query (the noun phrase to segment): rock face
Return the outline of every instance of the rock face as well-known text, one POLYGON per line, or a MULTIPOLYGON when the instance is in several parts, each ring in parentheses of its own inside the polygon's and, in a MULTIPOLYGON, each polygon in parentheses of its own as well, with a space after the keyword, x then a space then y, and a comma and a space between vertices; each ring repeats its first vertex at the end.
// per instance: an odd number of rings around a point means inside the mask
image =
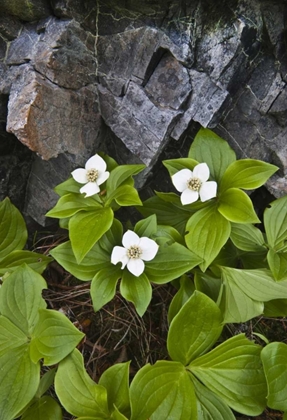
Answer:
POLYGON ((286 143, 287 117, 287 74, 286 31, 284 24, 287 8, 286 1, 252 0, 240 0, 224 1, 216 4, 209 0, 159 1, 89 0, 27 0, 25 8, 21 0, 2 0, 0 7, 0 105, 1 169, 0 200, 7 194, 27 214, 43 225, 47 222, 44 215, 57 199, 52 187, 67 178, 73 169, 84 164, 87 159, 98 150, 104 150, 122 163, 145 163, 148 167, 137 183, 143 188, 156 185, 148 177, 152 172, 154 180, 162 157, 176 157, 185 154, 200 125, 211 128, 227 140, 236 151, 238 157, 249 157, 266 160, 279 166, 281 170, 268 182, 268 188, 275 198, 287 193, 287 148, 286 143), (13 188, 9 180, 16 179, 20 161, 23 165, 20 190, 13 188))

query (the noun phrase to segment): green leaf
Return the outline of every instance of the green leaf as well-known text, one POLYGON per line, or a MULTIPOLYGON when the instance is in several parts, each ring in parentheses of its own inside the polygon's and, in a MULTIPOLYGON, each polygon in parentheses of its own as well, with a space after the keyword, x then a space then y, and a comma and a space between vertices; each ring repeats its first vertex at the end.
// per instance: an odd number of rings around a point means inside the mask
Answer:
POLYGON ((213 261, 212 266, 211 264, 210 269, 217 277, 220 276, 220 271, 218 267, 218 266, 222 266, 237 267, 239 261, 238 250, 230 239, 229 239, 223 247, 217 256, 213 261))
POLYGON ((40 376, 40 365, 32 362, 29 356, 29 348, 27 344, 7 352, 3 353, 0 357, 0 368, 1 372, 0 379, 0 387, 1 391, 0 396, 0 420, 13 420, 19 412, 24 409, 32 399, 36 392, 39 384, 40 376))
POLYGON ((192 362, 189 366, 190 371, 208 388, 222 399, 228 405, 235 410, 244 414, 253 416, 258 415, 264 410, 266 402, 266 383, 260 359, 261 347, 246 339, 244 335, 240 334, 226 341, 205 355, 201 356, 192 362))
POLYGON ((63 417, 61 408, 57 402, 51 397, 46 395, 39 399, 26 410, 25 411, 20 420, 62 420, 63 417))
POLYGON ((68 231, 69 227, 69 220, 71 219, 67 218, 63 218, 65 219, 59 219, 59 224, 60 228, 65 229, 67 229, 68 231))
POLYGON ((192 374, 191 377, 193 383, 198 404, 198 419, 203 420, 235 420, 233 413, 224 401, 211 391, 200 383, 192 374))
POLYGON ((41 378, 39 386, 36 394, 35 397, 39 399, 40 398, 47 392, 51 385, 52 386, 53 385, 56 371, 56 367, 45 372, 43 376, 41 378))
POLYGON ((71 353, 76 346, 84 336, 69 320, 64 314, 56 311, 44 309, 39 309, 39 320, 33 333, 30 348, 30 355, 33 362, 37 363, 40 359, 44 358, 44 365, 49 366, 57 363, 66 357, 70 353, 71 353))
POLYGON ((105 371, 102 375, 99 381, 99 385, 101 385, 107 389, 108 401, 109 410, 112 412, 115 405, 119 411, 124 414, 128 417, 130 417, 130 410, 129 387, 129 369, 130 361, 125 363, 118 363, 112 366, 105 371))
POLYGON ((177 362, 163 361, 158 361, 152 366, 148 364, 138 371, 131 384, 130 391, 131 405, 132 411, 131 420, 147 420, 149 417, 152 420, 161 419, 165 419, 168 412, 168 420, 193 420, 197 418, 197 412, 196 401, 193 386, 190 380, 187 372, 182 364, 177 362))
POLYGON ((283 343, 277 342, 269 344, 263 349, 261 353, 261 357, 268 386, 268 390, 267 403, 268 407, 278 410, 287 411, 287 345, 283 343))
POLYGON ((223 275, 223 279, 227 281, 233 281, 246 295, 255 300, 264 302, 269 301, 275 299, 287 299, 287 280, 279 282, 275 282, 269 270, 264 269, 246 270, 237 269, 225 267, 221 267, 223 275))
MULTIPOLYGON (((182 204, 180 200, 180 196, 172 192, 167 193, 156 191, 155 190, 156 197, 157 197, 166 202, 169 203, 173 204, 179 207, 180 208, 182 208, 182 204)), ((184 209, 189 208, 195 205, 195 204, 199 204, 201 202, 197 202, 190 205, 185 206, 184 209)))
POLYGON ((142 205, 142 201, 140 199, 137 191, 133 186, 127 185, 121 185, 115 190, 110 194, 106 202, 105 201, 105 206, 107 206, 111 205, 112 201, 114 200, 121 206, 135 206, 142 205))
POLYGON ((113 221, 113 212, 111 208, 107 207, 99 210, 80 212, 73 216, 70 220, 69 224, 71 245, 78 264, 80 263, 95 244, 111 226, 113 221))
POLYGON ((246 269, 254 269, 269 268, 266 257, 267 248, 263 251, 255 252, 243 252, 239 253, 238 257, 239 259, 239 266, 240 264, 246 269))
POLYGON ((265 243, 263 235, 261 231, 252 224, 243 224, 231 223, 231 232, 230 237, 235 246, 240 249, 246 251, 251 252, 262 251, 266 251, 265 243))
POLYGON ((39 319, 38 309, 46 307, 46 304, 41 295, 42 289, 46 288, 46 283, 42 276, 35 272, 27 266, 23 265, 16 270, 11 274, 7 278, 0 289, 0 308, 1 314, 8 318, 13 324, 23 331, 26 335, 30 335, 39 319))
POLYGON ((145 165, 137 164, 139 165, 121 165, 112 170, 106 184, 107 190, 107 198, 110 198, 110 195, 130 177, 130 176, 135 175, 142 171, 145 167, 145 165))
POLYGON ((0 275, 4 275, 7 272, 12 272, 16 270, 20 266, 25 263, 32 269, 40 274, 44 271, 47 266, 52 260, 52 259, 44 255, 29 251, 15 250, 1 260, 0 261, 0 275))
POLYGON ((227 142, 210 130, 205 128, 201 128, 197 134, 190 148, 188 156, 200 162, 205 162, 209 166, 210 172, 212 178, 219 182, 228 166, 236 160, 236 156, 234 151, 230 147, 227 142))
POLYGON ((189 158, 177 158, 179 159, 166 160, 162 161, 163 164, 167 169, 170 175, 171 176, 183 169, 190 169, 192 172, 194 168, 199 162, 193 159, 189 158))
POLYGON ((191 212, 187 209, 181 206, 181 208, 174 205, 163 200, 156 196, 154 196, 143 202, 143 207, 138 207, 137 210, 145 217, 147 217, 155 214, 157 217, 157 221, 159 225, 168 225, 174 227, 180 234, 185 235, 185 227, 187 222, 190 217, 191 212))
POLYGON ((112 420, 128 420, 128 418, 118 411, 118 410, 115 406, 115 408, 110 418, 112 420))
POLYGON ((202 258, 178 243, 172 243, 171 245, 165 244, 164 246, 160 246, 158 252, 153 260, 145 262, 145 274, 151 282, 158 284, 163 284, 175 279, 188 272, 202 261, 202 258))
POLYGON ((59 199, 57 203, 46 215, 47 217, 56 218, 67 218, 72 216, 81 210, 86 211, 90 211, 93 209, 98 209, 102 207, 100 203, 92 197, 85 197, 81 194, 70 193, 63 196, 59 199))
POLYGON ((264 316, 269 317, 287 317, 287 299, 278 299, 276 300, 272 300, 264 304, 264 316))
POLYGON ((115 193, 115 197, 114 198, 118 205, 123 206, 141 206, 142 202, 136 189, 132 186, 127 185, 123 185, 118 188, 115 193))
POLYGON ((67 194, 72 193, 81 195, 80 190, 82 184, 80 184, 73 179, 73 177, 71 177, 65 181, 64 182, 57 185, 54 189, 54 190, 59 196, 63 196, 67 194))
POLYGON ((281 198, 276 200, 270 204, 270 208, 267 208, 264 213, 264 223, 268 244, 273 248, 279 247, 283 241, 287 239, 287 195, 281 198))
POLYGON ((5 198, 0 204, 0 259, 8 255, 13 251, 17 249, 22 249, 27 241, 27 232, 25 222, 22 216, 16 207, 10 202, 9 198, 5 198))
POLYGON ((122 279, 120 285, 120 291, 123 297, 127 300, 133 303, 138 314, 141 316, 144 314, 151 300, 152 294, 152 289, 148 278, 144 272, 138 278, 131 274, 127 269, 123 271, 122 279))
POLYGON ((228 220, 235 223, 261 223, 257 216, 254 210, 253 205, 251 200, 246 193, 239 189, 235 188, 230 188, 220 195, 220 203, 218 209, 219 212, 228 220))
POLYGON ((169 324, 170 324, 172 320, 193 293, 195 289, 194 285, 190 278, 188 276, 184 275, 180 277, 180 287, 176 294, 174 296, 170 304, 168 311, 168 320, 169 324))
POLYGON ((232 322, 245 322, 250 319, 263 313, 263 302, 269 301, 275 299, 287 299, 287 281, 276 282, 269 271, 265 269, 245 270, 237 269, 226 267, 221 267, 222 274, 225 292, 221 304, 221 308, 225 311, 224 320, 225 323, 232 322))
POLYGON ((268 263, 271 271, 276 281, 285 280, 287 280, 287 253, 279 252, 277 252, 272 249, 271 248, 268 252, 267 257, 268 263))
POLYGON ((53 249, 50 253, 55 260, 74 276, 80 280, 86 281, 90 280, 94 277, 97 272, 106 267, 107 264, 110 260, 110 256, 97 244, 89 251, 80 264, 78 264, 74 255, 71 245, 70 240, 60 245, 53 249))
POLYGON ((134 232, 140 237, 149 237, 149 238, 157 232, 157 220, 156 215, 152 215, 138 222, 137 222, 134 228, 134 232))
POLYGON ((202 201, 197 201, 193 203, 186 205, 183 206, 180 199, 180 196, 174 193, 164 193, 156 191, 155 192, 156 196, 162 200, 175 206, 179 209, 183 209, 190 214, 192 214, 201 209, 206 207, 206 203, 200 202, 202 201))
POLYGON ((191 216, 187 224, 186 228, 189 232, 185 237, 187 247, 201 257, 205 261, 199 266, 204 272, 215 258, 229 238, 230 232, 230 223, 218 212, 214 206, 211 206, 203 209, 191 216))
POLYGON ((105 304, 111 301, 114 297, 116 293, 116 286, 118 281, 122 274, 120 267, 117 265, 115 266, 109 263, 108 262, 108 266, 99 271, 92 280, 90 292, 92 300, 93 306, 95 312, 99 311, 105 304))
POLYGON ((28 343, 28 339, 26 335, 16 326, 7 318, 1 315, 0 318, 0 356, 3 354, 8 353, 12 350, 23 345, 23 344, 28 343))
POLYGON ((254 300, 247 295, 237 284, 232 278, 228 278, 224 275, 223 287, 223 291, 220 302, 220 307, 224 316, 224 323, 236 323, 245 322, 257 316, 262 314, 264 309, 264 304, 260 301, 254 300))
POLYGON ((222 284, 222 282, 220 278, 214 276, 210 273, 204 273, 197 271, 196 272, 194 278, 195 285, 196 289, 197 290, 203 293, 213 300, 216 303, 218 299, 221 294, 222 284))
POLYGON ((156 232, 153 236, 153 238, 159 241, 164 241, 164 243, 168 243, 169 245, 175 242, 176 242, 182 245, 186 245, 184 239, 179 233, 176 229, 170 226, 159 225, 156 232))
POLYGON ((111 227, 102 237, 99 241, 99 244, 102 249, 107 253, 108 257, 108 261, 112 260, 111 259, 111 254, 113 249, 115 245, 122 245, 123 229, 123 227, 121 223, 116 219, 114 219, 111 227))
POLYGON ((220 185, 220 191, 224 191, 230 188, 240 188, 250 190, 258 188, 264 184, 268 179, 271 176, 278 170, 278 167, 260 160, 248 159, 243 159, 234 162, 230 164, 223 176, 220 185))
POLYGON ((88 375, 85 369, 82 355, 78 350, 74 350, 70 355, 60 362, 55 379, 55 391, 62 405, 68 412, 77 417, 83 417, 105 419, 110 417, 109 415, 107 399, 107 392, 104 387, 95 383, 88 375))
POLYGON ((168 334, 167 345, 168 351, 170 356, 174 361, 178 361, 185 365, 189 363, 194 359, 209 350, 217 340, 221 334, 223 328, 221 311, 215 303, 208 297, 200 292, 195 291, 171 322, 168 334))
POLYGON ((103 158, 107 165, 107 171, 111 172, 114 169, 118 166, 119 166, 117 162, 111 157, 103 152, 99 152, 98 154, 103 158))

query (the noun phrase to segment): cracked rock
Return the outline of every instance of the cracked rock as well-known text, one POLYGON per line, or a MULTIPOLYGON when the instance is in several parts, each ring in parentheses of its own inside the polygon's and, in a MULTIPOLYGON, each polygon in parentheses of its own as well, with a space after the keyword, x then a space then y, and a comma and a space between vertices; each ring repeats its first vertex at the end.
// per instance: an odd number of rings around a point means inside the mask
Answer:
POLYGON ((25 27, 20 36, 11 43, 6 61, 6 65, 16 65, 31 62, 35 69, 54 83, 65 88, 76 89, 95 82, 97 71, 97 62, 94 52, 95 39, 91 34, 87 33, 74 21, 60 21, 52 17, 41 24, 30 24, 25 27))
POLYGON ((172 137, 178 140, 187 128, 191 121, 199 122, 204 127, 214 127, 218 122, 219 111, 228 97, 228 92, 217 86, 210 78, 207 74, 195 71, 190 69, 189 74, 192 87, 192 91, 185 111, 172 131, 172 137))
POLYGON ((144 27, 109 36, 100 36, 97 45, 97 55, 102 58, 99 63, 99 79, 101 84, 106 87, 117 96, 121 96, 124 92, 130 80, 141 85, 145 85, 153 73, 164 53, 168 51, 180 62, 185 62, 187 58, 186 54, 165 35, 164 32, 154 28, 144 27))
POLYGON ((105 88, 99 87, 99 96, 101 113, 106 123, 129 150, 133 154, 142 162, 149 166, 159 155, 167 141, 169 133, 176 119, 180 112, 174 110, 156 107, 146 94, 143 88, 131 81, 126 94, 123 98, 119 98, 113 95, 105 88))
POLYGON ((95 144, 99 133, 100 119, 97 107, 97 90, 92 86, 84 87, 76 91, 63 89, 47 80, 28 65, 23 65, 21 74, 12 86, 10 94, 8 106, 7 131, 13 133, 24 144, 46 160, 66 151, 78 155, 86 155, 90 153, 95 144))
POLYGON ((161 107, 171 108, 176 110, 181 108, 190 94, 191 90, 191 85, 188 70, 184 67, 170 54, 166 53, 161 60, 145 86, 145 91, 148 95, 150 99, 161 107))

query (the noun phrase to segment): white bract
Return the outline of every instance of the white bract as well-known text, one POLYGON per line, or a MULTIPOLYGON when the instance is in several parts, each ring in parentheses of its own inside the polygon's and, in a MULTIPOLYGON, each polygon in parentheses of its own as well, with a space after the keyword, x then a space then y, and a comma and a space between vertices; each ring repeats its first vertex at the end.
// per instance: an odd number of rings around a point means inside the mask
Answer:
POLYGON ((215 197, 217 190, 217 183, 214 181, 208 181, 210 174, 209 168, 206 163, 200 163, 194 167, 193 172, 189 169, 183 169, 178 172, 171 177, 174 185, 177 190, 182 193, 180 198, 183 205, 190 204, 198 200, 198 197, 203 202, 215 197))
POLYGON ((108 178, 110 174, 106 169, 107 167, 106 162, 97 154, 88 159, 85 165, 85 168, 79 168, 75 170, 71 173, 74 179, 81 184, 85 184, 80 190, 81 193, 86 193, 85 197, 88 197, 98 193, 100 190, 99 185, 103 184, 108 178))
POLYGON ((116 265, 119 262, 123 263, 121 269, 124 269, 127 265, 127 269, 135 276, 138 277, 143 273, 145 266, 144 261, 150 261, 156 256, 159 247, 156 242, 146 237, 140 238, 135 232, 128 230, 123 236, 122 241, 123 247, 119 246, 115 246, 112 251, 111 260, 112 264, 116 265))

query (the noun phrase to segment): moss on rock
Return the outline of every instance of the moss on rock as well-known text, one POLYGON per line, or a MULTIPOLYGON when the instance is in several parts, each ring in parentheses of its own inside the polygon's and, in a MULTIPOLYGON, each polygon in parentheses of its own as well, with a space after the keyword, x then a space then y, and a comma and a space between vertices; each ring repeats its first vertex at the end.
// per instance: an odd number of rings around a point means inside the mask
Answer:
POLYGON ((2 0, 0 4, 0 15, 5 14, 12 15, 17 17, 23 21, 34 21, 49 16, 51 13, 51 9, 47 0, 2 0))

